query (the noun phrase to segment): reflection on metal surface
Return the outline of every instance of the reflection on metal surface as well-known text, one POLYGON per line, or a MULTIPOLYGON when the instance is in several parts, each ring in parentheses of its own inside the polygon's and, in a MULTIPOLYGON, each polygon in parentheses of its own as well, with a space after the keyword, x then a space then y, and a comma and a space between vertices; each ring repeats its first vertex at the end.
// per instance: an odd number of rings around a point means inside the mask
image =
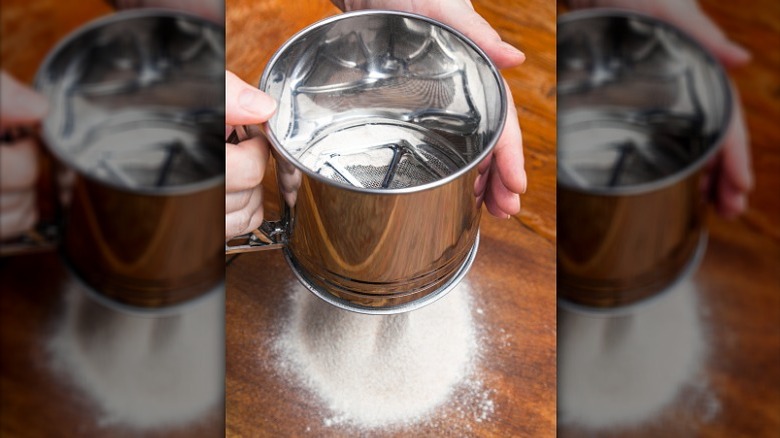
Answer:
POLYGON ((372 11, 339 15, 311 26, 288 41, 273 57, 265 71, 259 87, 280 102, 277 111, 265 128, 273 147, 287 233, 285 253, 297 275, 319 294, 348 309, 368 313, 396 313, 416 308, 447 291, 465 273, 476 250, 481 204, 474 192, 478 164, 488 156, 502 128, 506 114, 506 100, 503 83, 495 67, 477 47, 460 34, 436 22, 415 15, 383 11, 372 11))
POLYGON ((558 161, 558 244, 559 290, 562 298, 585 306, 608 307, 630 304, 657 293, 681 274, 699 245, 704 211, 700 177, 704 165, 719 148, 731 113, 731 94, 723 70, 714 59, 689 38, 670 26, 640 15, 614 11, 584 11, 561 16, 558 34, 559 130, 558 161))
POLYGON ((296 265, 306 272, 313 282, 330 293, 363 306, 389 307, 409 301, 434 291, 458 270, 474 245, 478 229, 480 211, 472 192, 476 169, 472 174, 435 189, 416 193, 380 196, 346 190, 331 183, 306 176, 300 189, 295 209, 291 209, 291 229, 288 246, 296 265))
POLYGON ((433 131, 429 131, 412 124, 390 120, 377 119, 370 124, 360 123, 341 127, 321 138, 316 139, 302 154, 300 158, 304 165, 322 175, 334 180, 360 188, 373 188, 388 189, 410 187, 429 183, 444 178, 466 165, 465 161, 447 140, 433 131))
POLYGON ((147 10, 116 13, 85 25, 64 39, 47 57, 37 73, 35 85, 53 104, 43 124, 43 136, 47 147, 65 167, 76 172, 76 179, 69 187, 73 196, 63 221, 62 251, 68 264, 91 287, 127 306, 160 307, 183 302, 212 289, 223 277, 220 231, 224 222, 224 152, 222 141, 224 118, 224 33, 220 27, 206 20, 171 11, 147 10))
POLYGON ((415 290, 404 296, 398 294, 385 297, 385 301, 380 301, 383 297, 367 294, 359 294, 343 288, 334 291, 334 285, 327 284, 327 279, 317 278, 309 278, 306 271, 298 266, 289 251, 285 251, 285 258, 293 272, 301 283, 312 293, 335 307, 359 313, 379 315, 387 315, 407 312, 424 307, 442 298, 458 285, 468 272, 475 259, 479 243, 479 234, 476 240, 464 262, 453 276, 446 278, 444 282, 439 282, 419 290, 415 290))
POLYGON ((84 174, 114 186, 154 193, 160 187, 183 186, 211 181, 221 181, 224 170, 224 153, 220 145, 220 134, 224 123, 223 84, 214 82, 224 76, 222 34, 218 27, 184 15, 137 13, 120 14, 87 25, 58 45, 44 62, 36 79, 36 87, 52 101, 52 110, 43 123, 43 133, 49 147, 60 160, 84 174))
POLYGON ((269 136, 288 160, 297 162, 308 171, 350 186, 374 189, 398 189, 423 185, 438 181, 468 166, 485 153, 488 140, 498 135, 503 122, 502 88, 494 68, 474 46, 447 28, 420 17, 395 13, 357 13, 345 18, 331 19, 314 26, 287 43, 269 64, 260 87, 279 99, 279 108, 268 124, 269 136))

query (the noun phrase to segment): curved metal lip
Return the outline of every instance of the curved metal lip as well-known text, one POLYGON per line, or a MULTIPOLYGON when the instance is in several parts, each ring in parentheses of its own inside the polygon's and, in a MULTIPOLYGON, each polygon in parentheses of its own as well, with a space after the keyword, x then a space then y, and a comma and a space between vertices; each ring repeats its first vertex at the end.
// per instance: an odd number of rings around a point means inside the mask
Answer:
POLYGON ((384 195, 410 194, 424 191, 445 185, 457 179, 475 167, 491 153, 504 127, 507 114, 507 96, 502 77, 494 63, 474 42, 457 30, 443 23, 421 15, 405 12, 386 10, 364 10, 345 13, 326 18, 308 26, 295 34, 276 51, 267 64, 257 87, 264 92, 272 66, 282 57, 288 48, 303 36, 311 31, 334 22, 358 16, 371 15, 392 15, 420 20, 441 28, 453 34, 474 50, 487 63, 499 88, 500 104, 498 129, 481 154, 474 159, 467 165, 456 172, 444 178, 422 185, 401 188, 387 189, 360 188, 324 177, 304 166, 282 146, 267 122, 263 124, 265 133, 276 151, 299 170, 311 177, 327 184, 332 184, 344 189, 367 194, 384 195))
MULTIPOLYGON (((160 18, 164 17, 181 18, 189 18, 218 30, 224 28, 217 23, 190 13, 167 9, 155 8, 146 8, 142 9, 120 11, 110 15, 99 17, 87 23, 68 34, 62 39, 48 52, 37 71, 33 80, 33 86, 40 91, 41 82, 45 71, 64 48, 89 32, 122 20, 140 18, 160 18)), ((59 160, 67 164, 71 168, 78 171, 79 176, 97 184, 107 186, 120 191, 135 194, 154 196, 188 195, 219 186, 224 184, 225 178, 224 174, 193 183, 181 185, 156 188, 143 187, 131 188, 118 184, 112 181, 98 178, 72 161, 69 157, 56 147, 46 147, 59 160)), ((43 139, 47 145, 56 143, 48 134, 46 130, 42 128, 41 133, 43 139)))
POLYGON ((581 304, 559 297, 557 300, 557 306, 569 312, 587 316, 607 318, 612 317, 630 316, 658 300, 662 299, 674 291, 679 284, 693 276, 700 265, 706 252, 708 237, 707 231, 703 230, 697 247, 693 255, 679 275, 663 289, 657 293, 644 298, 638 301, 624 305, 613 307, 594 307, 581 304))
POLYGON ((284 256, 289 266, 299 281, 312 293, 329 304, 341 309, 362 314, 377 315, 387 315, 398 314, 416 310, 431 304, 442 298, 454 289, 463 279, 470 269, 475 259, 479 243, 479 231, 474 243, 465 260, 453 277, 435 291, 416 300, 398 305, 385 307, 371 307, 358 305, 337 297, 321 290, 309 282, 301 272, 289 253, 288 247, 284 249, 284 256))
MULTIPOLYGON (((618 17, 639 19, 651 24, 660 26, 676 34, 700 51, 713 68, 720 80, 724 93, 726 107, 721 125, 727 127, 732 116, 733 108, 733 97, 730 85, 722 65, 714 57, 711 53, 689 35, 671 24, 651 16, 636 12, 610 8, 594 8, 565 13, 558 17, 558 25, 593 18, 613 18, 618 17)), ((558 180, 558 186, 572 191, 590 195, 611 196, 641 195, 657 191, 672 186, 685 179, 699 170, 722 148, 727 129, 722 129, 717 137, 713 142, 714 146, 710 150, 678 172, 652 182, 611 188, 599 187, 585 188, 566 184, 558 180)))

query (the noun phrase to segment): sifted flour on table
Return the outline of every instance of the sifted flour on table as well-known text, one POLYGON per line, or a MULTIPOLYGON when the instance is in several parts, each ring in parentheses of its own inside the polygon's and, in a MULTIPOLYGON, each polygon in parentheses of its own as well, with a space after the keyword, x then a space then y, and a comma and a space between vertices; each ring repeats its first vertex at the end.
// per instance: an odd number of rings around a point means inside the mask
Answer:
POLYGON ((325 426, 343 425, 371 428, 413 424, 430 418, 435 409, 449 401, 455 403, 455 414, 475 422, 486 421, 495 410, 490 392, 473 376, 478 349, 478 334, 471 316, 469 285, 464 281, 444 298, 426 307, 404 314, 383 316, 358 314, 336 308, 315 297, 299 285, 292 285, 290 312, 275 345, 283 369, 318 395, 332 412, 322 420, 325 426))
POLYGON ((214 293, 184 308, 178 314, 165 316, 145 316, 123 313, 97 303, 76 284, 71 284, 65 291, 64 311, 47 345, 53 366, 58 372, 86 395, 97 407, 96 419, 100 425, 119 425, 130 428, 141 429, 179 426, 199 419, 224 398, 224 294, 214 293))
MULTIPOLYGON (((654 418, 680 395, 683 387, 701 385, 696 379, 705 353, 705 343, 698 311, 695 285, 690 281, 684 281, 662 296, 636 309, 630 315, 602 317, 578 314, 559 307, 558 393, 559 421, 563 424, 574 424, 591 429, 616 428, 639 425, 654 418)), ((710 401, 710 411, 717 408, 717 401, 710 401)))

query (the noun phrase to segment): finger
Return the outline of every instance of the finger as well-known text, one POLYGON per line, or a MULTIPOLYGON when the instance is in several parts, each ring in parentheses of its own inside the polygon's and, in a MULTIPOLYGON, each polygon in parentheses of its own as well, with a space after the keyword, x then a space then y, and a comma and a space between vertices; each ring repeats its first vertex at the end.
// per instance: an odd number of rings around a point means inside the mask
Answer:
POLYGON ((737 67, 745 64, 749 62, 751 58, 751 54, 748 50, 728 39, 718 26, 709 19, 705 14, 701 13, 693 16, 693 22, 694 36, 718 58, 726 67, 737 67))
POLYGON ((279 189, 286 204, 290 207, 295 207, 297 200, 297 193, 302 181, 302 172, 290 163, 285 160, 276 160, 276 175, 279 189))
POLYGON ((754 178, 752 170, 752 163, 749 144, 749 137, 738 92, 735 87, 731 86, 734 98, 733 113, 724 140, 722 163, 722 178, 726 178, 731 186, 744 192, 748 192, 753 188, 754 182, 754 178))
POLYGON ((228 240, 235 236, 247 233, 257 228, 262 224, 263 216, 263 207, 261 202, 257 208, 253 210, 249 209, 240 210, 226 215, 225 218, 226 233, 225 238, 228 240))
POLYGON ((728 181, 722 180, 718 182, 717 195, 718 199, 717 206, 717 210, 720 215, 727 219, 733 219, 743 213, 747 208, 747 194, 743 191, 733 186, 728 181))
POLYGON ((33 201, 27 203, 21 208, 17 208, 10 211, 3 211, 0 215, 0 239, 6 239, 16 237, 29 230, 34 226, 38 219, 37 209, 35 207, 34 197, 29 198, 33 201))
POLYGON ((2 214, 14 210, 27 208, 28 205, 35 205, 36 190, 32 189, 30 190, 4 192, 0 192, 0 214, 2 214))
POLYGON ((255 137, 237 144, 226 144, 226 192, 237 192, 252 188, 262 183, 263 178, 269 153, 268 146, 263 137, 255 137))
POLYGON ((508 68, 517 66, 525 62, 525 54, 510 44, 503 41, 498 33, 484 18, 474 11, 473 7, 467 1, 456 1, 454 2, 438 2, 438 8, 427 10, 426 6, 432 8, 434 6, 427 6, 435 2, 421 2, 424 6, 422 10, 414 11, 438 20, 458 30, 472 40, 491 58, 498 68, 508 68))
POLYGON ((226 112, 226 125, 233 125, 257 124, 265 122, 272 116, 276 109, 276 102, 268 95, 254 87, 246 83, 231 72, 227 70, 226 75, 226 94, 225 98, 226 112))
POLYGON ((489 179, 489 173, 479 173, 475 180, 474 189, 474 195, 479 198, 485 193, 489 179))
POLYGON ((77 175, 75 171, 67 168, 64 168, 57 170, 56 175, 57 185, 59 189, 58 194, 59 200, 62 206, 66 207, 70 205, 73 195, 73 189, 75 185, 77 175))
POLYGON ((487 173, 489 170, 492 162, 493 152, 492 150, 478 165, 478 172, 481 174, 487 173))
POLYGON ((24 139, 12 144, 6 144, 0 145, 0 191, 17 191, 32 188, 35 184, 38 174, 37 149, 33 139, 24 139))
POLYGON ((115 5, 119 10, 128 9, 132 9, 140 7, 147 8, 160 8, 171 9, 190 13, 200 17, 205 18, 220 24, 224 23, 224 2, 220 0, 201 0, 197 1, 185 0, 114 0, 115 5))
POLYGON ((709 184, 716 184, 716 202, 718 213, 725 218, 732 219, 743 213, 747 208, 748 203, 747 194, 753 187, 754 183, 751 160, 748 135, 737 91, 733 86, 735 101, 732 118, 724 140, 723 150, 719 162, 720 166, 716 181, 709 184))
POLYGON ((435 19, 461 32, 473 41, 491 58, 498 68, 507 68, 517 66, 523 63, 525 59, 524 53, 511 45, 502 41, 500 36, 485 19, 475 12, 470 2, 466 0, 446 1, 427 1, 411 2, 407 0, 382 0, 374 1, 369 0, 365 1, 354 1, 347 5, 343 2, 334 2, 343 10, 376 9, 396 10, 415 13, 435 19))
POLYGON ((511 191, 506 188, 498 176, 497 166, 495 163, 491 169, 489 180, 489 187, 485 199, 485 203, 490 213, 495 216, 501 218, 507 218, 511 215, 519 213, 520 209, 520 198, 518 194, 511 191))
POLYGON ((507 213, 502 211, 498 205, 489 197, 484 198, 484 204, 490 214, 495 217, 501 219, 509 219, 511 216, 507 213))
POLYGON ((257 186, 254 188, 238 192, 226 193, 225 200, 225 212, 227 214, 246 209, 254 211, 262 201, 262 186, 257 186))
POLYGON ((48 110, 48 103, 44 97, 30 88, 22 84, 5 72, 0 71, 0 103, 0 128, 3 129, 12 126, 36 123, 43 118, 48 110))
POLYGON ((509 191, 520 194, 525 192, 527 188, 527 175, 524 169, 524 164, 522 136, 517 113, 509 87, 504 84, 507 91, 508 97, 507 119, 503 130, 497 142, 494 152, 494 162, 496 163, 498 174, 502 183, 509 191))
POLYGON ((735 67, 747 63, 751 58, 750 53, 744 48, 728 39, 722 31, 699 7, 694 4, 691 11, 685 14, 671 16, 682 29, 689 31, 691 35, 705 47, 712 52, 712 54, 728 67, 735 67))

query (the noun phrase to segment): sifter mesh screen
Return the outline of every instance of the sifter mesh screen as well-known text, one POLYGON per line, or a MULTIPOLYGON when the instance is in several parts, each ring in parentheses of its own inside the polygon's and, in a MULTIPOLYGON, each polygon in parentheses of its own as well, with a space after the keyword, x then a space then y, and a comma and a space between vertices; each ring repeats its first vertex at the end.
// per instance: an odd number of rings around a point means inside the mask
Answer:
POLYGON ((326 177, 358 187, 376 189, 393 189, 411 187, 433 182, 452 174, 467 164, 468 160, 464 153, 460 152, 458 147, 445 138, 426 128, 398 121, 389 120, 381 123, 360 123, 341 127, 332 132, 322 136, 302 152, 299 158, 309 169, 326 177))

